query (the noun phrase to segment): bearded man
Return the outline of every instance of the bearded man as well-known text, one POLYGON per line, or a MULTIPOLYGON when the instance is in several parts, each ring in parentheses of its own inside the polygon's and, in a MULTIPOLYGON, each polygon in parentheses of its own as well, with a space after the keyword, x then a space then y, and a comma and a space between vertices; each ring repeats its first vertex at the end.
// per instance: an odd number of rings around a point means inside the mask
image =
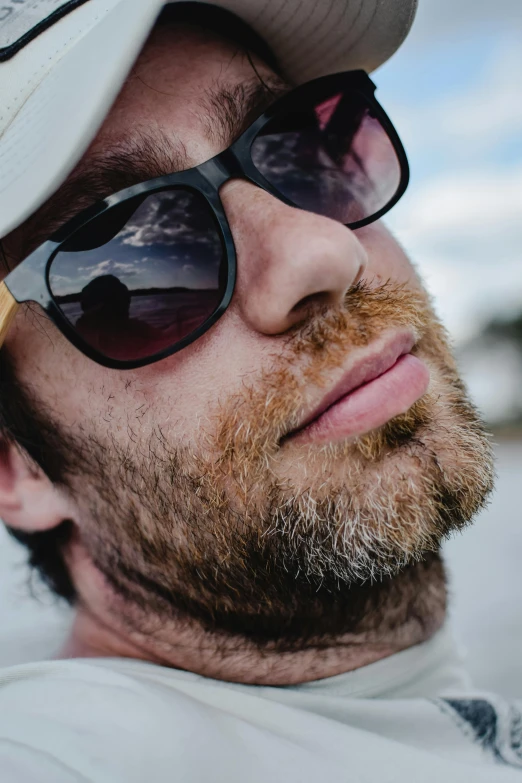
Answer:
POLYGON ((520 714, 512 704, 472 691, 446 625, 446 584, 440 550, 443 539, 469 523, 491 491, 493 469, 489 439, 459 377, 444 329, 412 264, 378 219, 402 196, 409 178, 405 153, 367 75, 395 51, 411 26, 415 0, 333 0, 327 3, 274 0, 168 4, 158 0, 89 0, 83 2, 6 3, 1 43, 0 234, 4 265, 0 297, 1 383, 0 515, 51 589, 75 607, 72 632, 55 659, 3 669, 0 675, 0 767, 5 783, 172 781, 509 781, 522 765, 520 714))

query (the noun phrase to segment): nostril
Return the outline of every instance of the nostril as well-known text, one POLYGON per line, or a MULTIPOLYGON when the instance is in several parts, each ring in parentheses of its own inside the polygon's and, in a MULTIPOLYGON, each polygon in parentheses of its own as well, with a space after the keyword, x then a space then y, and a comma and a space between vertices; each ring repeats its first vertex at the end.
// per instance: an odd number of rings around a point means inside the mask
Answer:
POLYGON ((292 313, 298 313, 309 308, 310 305, 319 306, 332 304, 332 296, 330 292, 326 291, 312 293, 304 297, 295 304, 290 311, 292 313))

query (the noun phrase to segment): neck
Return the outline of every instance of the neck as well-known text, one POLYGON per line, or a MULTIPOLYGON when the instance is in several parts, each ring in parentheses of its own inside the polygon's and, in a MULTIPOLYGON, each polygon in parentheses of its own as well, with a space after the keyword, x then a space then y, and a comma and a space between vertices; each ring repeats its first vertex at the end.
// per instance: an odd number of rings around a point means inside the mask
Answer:
POLYGON ((138 659, 169 667, 191 671, 207 677, 234 682, 264 685, 287 685, 301 683, 336 675, 362 667, 429 639, 444 623, 446 604, 446 590, 443 566, 439 556, 430 553, 425 562, 410 565, 388 583, 386 593, 380 588, 378 601, 369 600, 367 617, 362 625, 352 633, 343 633, 334 638, 310 639, 287 649, 282 644, 258 646, 248 639, 207 631, 195 622, 162 618, 126 601, 111 591, 102 575, 84 553, 76 552, 71 564, 79 597, 75 618, 70 635, 57 657, 62 658, 116 657, 138 659))

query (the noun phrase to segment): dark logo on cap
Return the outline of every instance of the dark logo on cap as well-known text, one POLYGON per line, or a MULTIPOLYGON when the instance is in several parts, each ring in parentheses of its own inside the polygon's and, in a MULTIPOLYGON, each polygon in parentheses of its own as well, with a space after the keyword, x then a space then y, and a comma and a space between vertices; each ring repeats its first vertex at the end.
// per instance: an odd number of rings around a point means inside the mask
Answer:
POLYGON ((29 43, 64 16, 89 0, 0 0, 0 62, 11 58, 29 43))
POLYGON ((26 3, 26 0, 10 0, 9 5, 4 5, 0 7, 0 22, 4 21, 12 13, 14 13, 16 5, 22 5, 26 3))

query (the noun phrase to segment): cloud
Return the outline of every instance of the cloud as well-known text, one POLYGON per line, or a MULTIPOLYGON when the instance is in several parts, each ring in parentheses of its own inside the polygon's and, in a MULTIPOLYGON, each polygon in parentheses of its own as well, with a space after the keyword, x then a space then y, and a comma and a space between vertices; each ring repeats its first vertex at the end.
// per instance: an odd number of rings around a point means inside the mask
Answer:
POLYGON ((436 177, 428 178, 409 193, 399 207, 390 216, 389 225, 420 269, 436 301, 439 312, 457 339, 467 339, 495 314, 513 312, 522 307, 522 163, 510 168, 486 167, 480 169, 442 172, 436 177))
MULTIPOLYGON (((411 53, 401 61, 401 68, 393 68, 393 61, 377 81, 382 85, 386 107, 398 129, 413 164, 413 176, 424 175, 442 167, 469 165, 489 161, 504 161, 509 156, 522 160, 522 47, 519 40, 507 34, 492 39, 487 49, 478 56, 479 67, 464 75, 464 70, 456 64, 453 70, 438 72, 438 57, 427 66, 425 60, 411 53), (405 83, 404 76, 411 68, 416 68, 417 75, 405 83)), ((478 58, 475 50, 468 57, 478 58)), ((480 41, 475 44, 480 50, 480 41)))
POLYGON ((483 79, 473 87, 449 98, 439 107, 442 130, 450 136, 465 141, 469 150, 475 153, 482 152, 484 147, 499 144, 510 137, 520 139, 522 132, 522 46, 519 39, 508 44, 504 41, 499 43, 491 58, 483 79))
POLYGON ((420 0, 416 17, 410 37, 414 44, 425 45, 426 42, 441 42, 448 39, 448 36, 459 37, 467 37, 485 28, 490 30, 495 27, 504 29, 509 27, 521 29, 522 21, 522 3, 518 0, 464 0, 420 0))
POLYGON ((134 276, 139 274, 143 274, 146 270, 142 267, 142 263, 141 259, 136 259, 135 261, 127 263, 121 262, 113 262, 111 269, 111 271, 116 271, 120 273, 123 273, 125 277, 134 276))
POLYGON ((522 162, 515 166, 503 168, 486 166, 482 168, 445 172, 436 177, 430 178, 418 186, 405 203, 395 224, 397 229, 408 233, 411 238, 423 237, 427 241, 436 242, 457 237, 462 240, 474 242, 491 238, 505 241, 508 236, 519 240, 522 252, 522 162))
POLYGON ((96 277, 104 274, 108 272, 109 268, 111 267, 112 261, 109 259, 98 263, 94 266, 90 268, 88 275, 87 274, 88 279, 92 279, 96 277))

